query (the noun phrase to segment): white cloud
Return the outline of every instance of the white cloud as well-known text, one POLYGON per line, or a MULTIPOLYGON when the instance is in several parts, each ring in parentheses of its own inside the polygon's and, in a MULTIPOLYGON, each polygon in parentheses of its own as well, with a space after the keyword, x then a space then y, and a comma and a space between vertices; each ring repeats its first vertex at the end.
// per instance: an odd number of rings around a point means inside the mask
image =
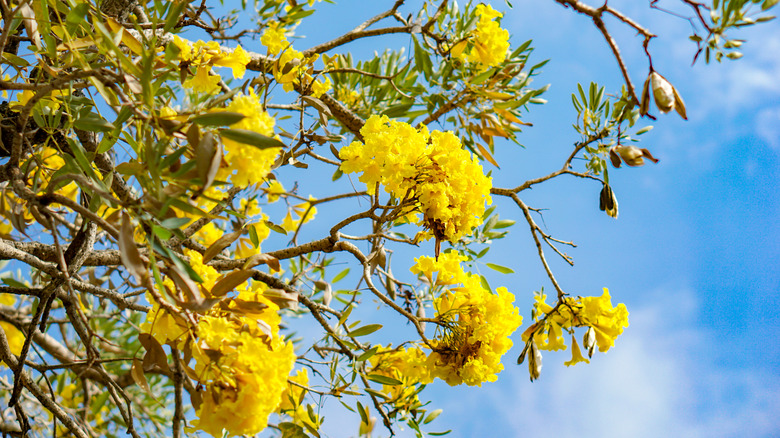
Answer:
POLYGON ((767 108, 760 111, 756 118, 755 125, 755 133, 772 148, 779 152, 780 152, 780 107, 775 107, 773 108, 767 108))

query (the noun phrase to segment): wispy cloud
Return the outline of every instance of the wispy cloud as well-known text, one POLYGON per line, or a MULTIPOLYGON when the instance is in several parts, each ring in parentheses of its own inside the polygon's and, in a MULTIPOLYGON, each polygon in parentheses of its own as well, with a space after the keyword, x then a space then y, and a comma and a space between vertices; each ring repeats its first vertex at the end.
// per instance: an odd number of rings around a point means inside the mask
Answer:
POLYGON ((767 108, 760 111, 756 118, 755 125, 756 134, 768 144, 772 148, 779 152, 780 152, 780 107, 775 107, 773 108, 767 108))

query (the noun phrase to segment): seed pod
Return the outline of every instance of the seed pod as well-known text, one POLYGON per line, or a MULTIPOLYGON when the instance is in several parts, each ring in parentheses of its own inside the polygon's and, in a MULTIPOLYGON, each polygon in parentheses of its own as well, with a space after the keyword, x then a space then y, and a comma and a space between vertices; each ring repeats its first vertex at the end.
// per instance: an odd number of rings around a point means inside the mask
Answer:
POLYGON ((617 218, 618 216, 618 202, 610 186, 605 183, 600 194, 600 204, 599 206, 601 211, 605 211, 610 217, 617 218))
POLYGON ((529 368, 530 380, 533 381, 539 378, 541 372, 542 366, 542 356, 535 342, 533 340, 531 343, 531 353, 528 358, 529 360, 529 368))
MULTIPOLYGON (((672 86, 670 82, 657 72, 653 71, 648 78, 656 105, 662 113, 667 113, 675 109, 683 119, 687 120, 686 109, 683 101, 676 89, 672 86)), ((648 105, 646 101, 649 98, 647 90, 648 83, 647 81, 643 92, 642 113, 646 114, 648 105)))
POLYGON ((613 147, 610 151, 610 157, 614 166, 616 157, 613 157, 613 151, 617 155, 629 166, 641 166, 645 164, 644 159, 645 157, 656 163, 659 161, 646 149, 641 149, 635 146, 623 146, 621 145, 613 147))

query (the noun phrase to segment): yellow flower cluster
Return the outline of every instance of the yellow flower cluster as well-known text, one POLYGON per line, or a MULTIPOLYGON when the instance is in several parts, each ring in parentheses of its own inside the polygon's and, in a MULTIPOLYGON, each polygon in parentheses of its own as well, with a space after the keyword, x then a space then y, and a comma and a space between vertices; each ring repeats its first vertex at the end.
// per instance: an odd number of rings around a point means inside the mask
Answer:
MULTIPOLYGON (((586 333, 586 348, 591 348, 591 343, 595 342, 601 352, 606 352, 613 346, 616 339, 628 325, 628 312, 625 305, 621 303, 613 307, 608 289, 604 287, 602 297, 565 297, 558 306, 553 307, 546 303, 546 295, 541 294, 536 296, 534 305, 537 322, 530 326, 523 334, 523 341, 528 342, 532 337, 538 349, 554 351, 567 349, 563 336, 563 330, 573 333, 574 327, 589 327, 589 333, 593 333, 593 339, 589 341, 586 333), (545 317, 539 320, 540 315, 545 317)), ((572 365, 578 362, 589 362, 582 355, 576 340, 572 336, 572 360, 565 365, 572 365)))
POLYGON ((411 271, 423 275, 430 280, 432 288, 444 287, 444 292, 433 302, 437 317, 446 326, 439 335, 430 342, 433 351, 426 356, 418 346, 376 354, 376 363, 373 371, 400 380, 406 384, 401 387, 391 387, 388 393, 397 404, 413 404, 414 398, 410 398, 403 388, 417 383, 426 384, 438 377, 452 386, 462 384, 479 387, 484 382, 492 382, 503 369, 500 359, 513 345, 509 336, 523 323, 518 308, 513 306, 514 296, 503 287, 497 289, 495 294, 481 286, 478 276, 465 272, 459 263, 466 258, 450 252, 441 254, 438 259, 425 256, 416 259, 411 271))
POLYGON ((194 43, 174 35, 174 44, 179 50, 178 59, 183 62, 196 68, 196 75, 183 83, 186 88, 190 88, 197 92, 212 93, 218 91, 218 84, 221 78, 217 75, 211 76, 210 71, 213 66, 230 67, 234 78, 242 78, 246 70, 246 66, 251 60, 249 54, 239 45, 230 52, 223 51, 216 41, 205 42, 200 40, 194 43))
POLYGON ((497 380, 496 374, 504 369, 500 361, 502 355, 508 351, 513 344, 509 336, 522 324, 522 319, 517 308, 513 306, 514 296, 504 287, 497 288, 495 295, 481 286, 478 276, 466 274, 462 286, 444 292, 434 303, 439 318, 451 324, 445 331, 445 335, 436 343, 429 359, 433 362, 433 375, 442 379, 451 385, 464 383, 470 386, 481 386, 481 382, 497 380))
MULTIPOLYGON (((265 429, 269 415, 276 410, 282 400, 282 395, 287 385, 287 377, 292 369, 295 359, 292 342, 286 342, 276 333, 270 337, 266 336, 260 326, 246 318, 230 319, 222 317, 204 316, 198 324, 197 333, 200 341, 197 348, 193 350, 193 356, 197 361, 195 371, 201 378, 201 382, 207 382, 203 402, 197 411, 198 418, 194 423, 196 427, 216 437, 221 437, 224 429, 231 435, 253 435, 265 429)), ((270 306, 265 312, 274 312, 270 306)))
MULTIPOLYGON (((234 185, 243 187, 262 182, 269 172, 281 149, 276 147, 262 149, 225 138, 223 138, 224 149, 225 153, 224 160, 228 165, 220 168, 217 177, 225 182, 229 179, 234 185)), ((264 109, 254 90, 250 88, 248 95, 240 94, 235 97, 224 110, 242 114, 246 117, 237 123, 232 125, 231 128, 249 130, 269 137, 273 136, 275 120, 264 109)))
MULTIPOLYGON (((171 315, 156 303, 141 328, 142 332, 150 333, 161 343, 173 343, 181 348, 188 339, 196 339, 191 347, 195 364, 194 371, 205 390, 196 413, 199 418, 192 423, 195 427, 217 437, 223 436, 223 429, 230 435, 253 435, 266 428, 269 415, 279 408, 287 383, 287 377, 292 369, 295 359, 292 342, 286 342, 279 334, 279 307, 261 294, 267 285, 255 281, 251 286, 245 283, 237 287, 237 298, 214 307, 198 319, 196 326, 190 327, 185 319, 177 315, 171 315)), ((206 295, 220 279, 220 273, 202 262, 202 257, 196 251, 184 250, 193 269, 203 280, 201 287, 206 295)), ((166 279, 166 287, 173 288, 173 283, 166 279)))
POLYGON ((395 408, 404 411, 410 411, 417 408, 421 405, 418 396, 419 391, 416 387, 417 384, 430 384, 433 378, 428 367, 428 356, 418 347, 392 349, 387 347, 379 346, 377 352, 370 360, 373 366, 371 373, 393 378, 403 383, 399 385, 383 385, 382 391, 395 408))
POLYGON ((476 7, 476 13, 479 17, 478 23, 467 39, 455 45, 452 50, 453 56, 463 61, 477 63, 480 70, 485 70, 489 67, 496 66, 503 62, 506 58, 509 47, 509 32, 501 27, 494 19, 501 18, 502 14, 495 11, 490 5, 480 4, 476 7), (467 53, 465 50, 470 40, 473 45, 467 53))
POLYGON ((291 44, 286 40, 286 31, 280 22, 270 21, 261 38, 261 43, 267 47, 268 54, 273 56, 280 55, 273 67, 273 74, 277 82, 282 84, 284 91, 289 92, 299 85, 304 91, 307 87, 311 87, 311 95, 317 98, 331 89, 332 84, 329 78, 319 79, 314 80, 312 76, 314 62, 319 58, 317 54, 305 58, 302 53, 292 48, 291 44))
POLYGON ((369 193, 374 195, 377 183, 383 185, 386 192, 397 198, 414 201, 413 211, 423 213, 422 224, 438 238, 455 242, 481 223, 486 201, 490 203, 491 179, 484 175, 478 160, 461 147, 460 141, 452 132, 429 131, 424 126, 418 130, 407 123, 392 120, 385 116, 372 115, 360 131, 366 143, 356 141, 341 149, 340 156, 342 160, 341 169, 344 173, 362 173, 358 179, 366 184, 369 193))

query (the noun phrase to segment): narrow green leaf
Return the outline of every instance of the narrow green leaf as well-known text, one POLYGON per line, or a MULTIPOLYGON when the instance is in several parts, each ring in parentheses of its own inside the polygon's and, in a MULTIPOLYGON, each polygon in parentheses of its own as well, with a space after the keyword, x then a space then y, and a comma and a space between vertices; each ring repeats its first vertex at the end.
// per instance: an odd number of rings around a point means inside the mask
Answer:
POLYGON ((191 119, 192 122, 202 126, 228 126, 239 122, 247 116, 243 114, 235 112, 223 111, 215 112, 207 113, 196 116, 191 119))
POLYGON ((498 272, 505 274, 510 274, 515 272, 511 269, 507 267, 491 263, 487 263, 486 266, 498 272))
POLYGON ((636 132, 636 135, 641 135, 653 129, 653 125, 649 125, 642 128, 636 132))
POLYGON ((244 144, 257 147, 261 149, 277 147, 285 147, 284 143, 277 139, 263 135, 253 131, 241 129, 220 129, 219 133, 221 137, 235 141, 244 144))
POLYGON ((370 324, 363 326, 349 332, 349 336, 356 337, 365 336, 375 332, 383 327, 381 324, 370 324))
POLYGON ((356 358, 357 361, 364 361, 369 359, 375 355, 378 350, 379 346, 375 346, 365 352, 356 358))
POLYGON ((334 277, 331 281, 332 283, 336 283, 346 277, 350 271, 350 269, 348 268, 346 268, 334 277))
POLYGON ((92 132, 105 132, 114 130, 115 126, 97 114, 91 112, 86 115, 78 118, 74 123, 74 128, 92 132))
POLYGON ((378 374, 372 374, 367 376, 368 380, 385 385, 398 386, 404 383, 394 378, 378 374))

